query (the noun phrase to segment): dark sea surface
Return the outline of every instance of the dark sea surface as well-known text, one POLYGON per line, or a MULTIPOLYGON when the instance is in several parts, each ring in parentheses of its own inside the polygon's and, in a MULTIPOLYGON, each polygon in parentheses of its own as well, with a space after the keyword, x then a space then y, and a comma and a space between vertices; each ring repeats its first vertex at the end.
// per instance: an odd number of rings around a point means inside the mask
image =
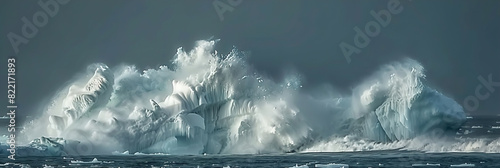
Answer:
POLYGON ((480 137, 499 138, 500 136, 500 114, 496 116, 482 116, 468 117, 468 118, 467 122, 463 125, 459 132, 464 134, 464 136, 469 137, 480 137))
POLYGON ((9 162, 5 167, 77 167, 229 167, 292 167, 297 165, 301 166, 306 165, 309 167, 318 167, 322 164, 337 163, 350 165, 348 167, 384 167, 391 168, 414 167, 440 167, 461 166, 486 167, 491 167, 496 168, 500 167, 500 154, 470 153, 427 153, 412 151, 373 151, 369 152, 353 152, 331 153, 310 153, 288 154, 264 155, 192 155, 186 156, 164 155, 123 155, 72 157, 18 157, 15 162, 11 162, 2 157, 1 162, 9 162), (98 160, 94 163, 90 162, 95 158, 98 160), (80 163, 77 161, 82 161, 87 163, 80 163))

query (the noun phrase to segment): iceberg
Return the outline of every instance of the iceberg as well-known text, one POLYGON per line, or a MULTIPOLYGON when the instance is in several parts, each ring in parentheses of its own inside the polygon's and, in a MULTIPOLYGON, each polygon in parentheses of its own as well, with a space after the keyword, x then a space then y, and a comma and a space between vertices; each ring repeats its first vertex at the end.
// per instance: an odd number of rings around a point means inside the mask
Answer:
POLYGON ((458 129, 466 118, 461 106, 449 98, 424 84, 424 68, 417 62, 410 59, 388 64, 354 89, 350 96, 344 96, 328 88, 321 88, 317 97, 310 91, 302 89, 300 78, 295 75, 286 75, 283 81, 276 81, 259 74, 245 59, 245 53, 235 49, 227 55, 220 55, 213 49, 217 40, 212 41, 199 41, 194 49, 188 53, 180 47, 171 67, 161 66, 156 69, 147 69, 141 72, 135 67, 126 65, 110 68, 103 64, 94 64, 89 66, 89 71, 73 81, 54 96, 53 101, 44 113, 30 125, 26 125, 25 137, 36 140, 28 145, 30 152, 54 155, 71 155, 110 154, 117 151, 128 151, 128 153, 160 153, 167 154, 272 153, 297 152, 327 140, 333 137, 355 135, 362 139, 384 142, 396 141, 414 138, 426 134, 441 134, 458 129), (47 129, 40 129, 35 125, 48 125, 47 129))

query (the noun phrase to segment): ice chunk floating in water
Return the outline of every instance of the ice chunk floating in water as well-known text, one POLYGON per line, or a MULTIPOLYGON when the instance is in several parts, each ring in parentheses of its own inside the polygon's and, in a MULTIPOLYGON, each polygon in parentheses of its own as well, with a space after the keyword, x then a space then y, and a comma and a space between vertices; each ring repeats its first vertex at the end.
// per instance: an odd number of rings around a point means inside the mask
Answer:
POLYGON ((349 168, 349 165, 345 164, 340 164, 331 163, 327 164, 315 164, 315 167, 318 168, 349 168))
POLYGON ((312 92, 301 89, 299 77, 289 76, 282 81, 274 81, 259 74, 246 62, 244 54, 235 49, 227 55, 220 55, 213 49, 216 41, 199 41, 194 49, 189 52, 179 49, 173 62, 173 67, 162 66, 156 69, 138 70, 133 66, 108 67, 102 64, 90 65, 87 72, 58 92, 40 118, 34 121, 33 125, 49 125, 46 129, 28 125, 25 135, 32 139, 39 137, 57 137, 79 142, 77 146, 86 145, 85 150, 60 149, 69 154, 93 154, 104 153, 109 154, 115 151, 124 151, 146 153, 195 154, 210 153, 251 153, 296 152, 328 140, 334 137, 355 136, 363 140, 372 140, 380 142, 397 141, 412 138, 434 132, 443 133, 456 130, 466 119, 461 106, 451 99, 432 89, 424 84, 424 69, 418 62, 408 59, 386 65, 354 89, 352 95, 343 97, 328 89, 321 90, 320 93, 332 93, 321 96, 313 96, 312 92))
POLYGON ((465 164, 451 165, 449 166, 451 167, 475 167, 475 165, 474 164, 470 164, 464 163, 465 164))

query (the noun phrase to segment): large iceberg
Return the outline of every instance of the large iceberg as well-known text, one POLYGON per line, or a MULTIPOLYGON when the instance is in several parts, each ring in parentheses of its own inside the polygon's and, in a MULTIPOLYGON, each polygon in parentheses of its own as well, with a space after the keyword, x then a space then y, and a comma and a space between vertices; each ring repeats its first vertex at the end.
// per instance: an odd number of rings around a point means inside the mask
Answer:
POLYGON ((450 133, 454 134, 457 129, 466 121, 466 117, 462 107, 452 99, 425 85, 423 81, 425 77, 424 73, 424 68, 417 62, 411 59, 407 59, 401 62, 396 62, 385 66, 374 75, 355 89, 352 99, 352 114, 360 118, 357 124, 353 124, 361 134, 374 140, 381 141, 393 141, 413 138, 419 135, 426 134, 439 134, 450 133))
POLYGON ((89 71, 58 92, 44 114, 25 129, 25 136, 32 139, 43 136, 39 140, 42 144, 53 143, 54 151, 64 151, 64 154, 95 154, 122 151, 149 153, 193 154, 210 153, 258 153, 291 152, 299 151, 320 141, 327 140, 332 137, 354 134, 361 138, 383 142, 410 139, 439 129, 443 133, 456 130, 466 119, 461 106, 451 99, 432 89, 424 84, 424 68, 414 60, 408 59, 386 65, 363 83, 354 88, 352 95, 344 96, 327 87, 316 92, 302 89, 299 78, 295 75, 288 75, 282 81, 277 82, 260 74, 245 61, 245 54, 235 49, 227 55, 219 55, 213 48, 217 41, 200 41, 190 53, 179 49, 171 67, 162 66, 157 69, 138 70, 133 66, 122 66, 110 68, 102 64, 89 65, 89 71), (47 129, 38 129, 34 125, 48 124, 47 129), (70 145, 66 141, 76 142, 70 145))

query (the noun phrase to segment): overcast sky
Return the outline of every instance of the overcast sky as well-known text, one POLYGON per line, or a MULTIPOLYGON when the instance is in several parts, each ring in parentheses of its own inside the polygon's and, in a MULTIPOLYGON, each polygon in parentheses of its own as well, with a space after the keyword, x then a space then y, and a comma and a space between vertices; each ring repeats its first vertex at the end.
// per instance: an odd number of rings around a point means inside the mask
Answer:
MULTIPOLYGON (((212 0, 127 0, 74 0, 59 6, 58 10, 34 36, 26 39, 28 43, 19 45, 17 54, 8 37, 9 32, 21 36, 24 16, 32 23, 34 14, 43 10, 36 0, 14 1, 2 1, 0 12, 1 55, 4 59, 0 69, 6 70, 7 57, 17 57, 17 81, 18 123, 26 116, 41 112, 40 105, 46 102, 54 92, 91 63, 100 62, 113 66, 124 63, 136 65, 140 68, 153 68, 169 62, 179 46, 190 50, 195 41, 214 37, 222 40, 217 47, 218 52, 227 53, 234 45, 241 50, 252 52, 248 61, 262 73, 279 78, 288 67, 293 67, 305 77, 304 85, 307 89, 326 82, 347 91, 384 64, 407 57, 417 60, 426 68, 427 80, 432 86, 462 104, 467 96, 474 96, 476 87, 481 84, 477 77, 492 75, 493 81, 500 81, 499 57, 500 53, 500 1, 447 0, 439 1, 400 1, 400 13, 391 15, 391 20, 385 27, 381 27, 379 34, 370 38, 370 44, 361 49, 361 53, 352 55, 349 64, 339 46, 341 41, 354 46, 355 26, 363 29, 367 23, 375 20, 370 11, 388 10, 388 1, 343 1, 321 0, 312 1, 282 0, 244 0, 239 4, 230 4, 225 0, 217 0, 221 10, 226 10, 220 18, 212 0)), ((485 114, 493 115, 500 114, 500 87, 496 87, 488 99, 480 100, 478 110, 467 112, 474 115, 485 114)), ((1 73, 2 85, 6 88, 7 71, 1 73)), ((5 108, 7 94, 0 98, 5 108)))

